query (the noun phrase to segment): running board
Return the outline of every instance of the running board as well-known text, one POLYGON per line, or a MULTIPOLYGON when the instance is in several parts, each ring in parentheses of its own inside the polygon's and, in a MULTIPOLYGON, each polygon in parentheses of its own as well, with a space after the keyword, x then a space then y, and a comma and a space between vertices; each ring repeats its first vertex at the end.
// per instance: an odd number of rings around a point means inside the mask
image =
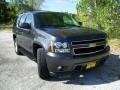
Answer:
POLYGON ((26 56, 30 59, 36 62, 37 61, 33 55, 24 49, 22 48, 20 48, 20 52, 26 56))

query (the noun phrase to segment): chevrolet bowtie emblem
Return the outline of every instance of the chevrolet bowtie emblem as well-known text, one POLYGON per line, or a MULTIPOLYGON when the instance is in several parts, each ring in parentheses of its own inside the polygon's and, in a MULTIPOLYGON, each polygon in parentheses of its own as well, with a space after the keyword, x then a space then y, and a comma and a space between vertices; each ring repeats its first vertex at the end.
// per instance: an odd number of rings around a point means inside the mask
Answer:
POLYGON ((96 43, 91 43, 90 45, 89 43, 89 47, 96 47, 96 43))

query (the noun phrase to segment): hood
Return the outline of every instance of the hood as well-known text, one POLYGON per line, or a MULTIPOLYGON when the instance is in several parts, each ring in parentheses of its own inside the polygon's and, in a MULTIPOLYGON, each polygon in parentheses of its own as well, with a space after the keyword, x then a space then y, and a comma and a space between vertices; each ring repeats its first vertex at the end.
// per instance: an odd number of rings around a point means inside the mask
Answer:
POLYGON ((68 39, 66 40, 70 39, 71 41, 71 39, 78 40, 84 40, 82 39, 86 40, 93 39, 106 38, 106 34, 104 32, 96 30, 90 28, 82 27, 62 27, 58 28, 44 28, 46 32, 56 37, 56 38, 63 39, 68 39))

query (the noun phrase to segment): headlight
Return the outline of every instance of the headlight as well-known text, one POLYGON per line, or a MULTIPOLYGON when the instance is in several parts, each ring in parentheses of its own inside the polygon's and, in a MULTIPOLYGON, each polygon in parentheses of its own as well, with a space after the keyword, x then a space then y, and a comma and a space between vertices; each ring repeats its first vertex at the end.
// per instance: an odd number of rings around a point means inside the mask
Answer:
POLYGON ((69 47, 67 42, 51 42, 50 49, 51 52, 56 53, 54 52, 59 53, 69 53, 70 51, 69 47))
POLYGON ((57 42, 54 44, 56 48, 68 48, 68 46, 67 42, 60 43, 62 42, 57 42))

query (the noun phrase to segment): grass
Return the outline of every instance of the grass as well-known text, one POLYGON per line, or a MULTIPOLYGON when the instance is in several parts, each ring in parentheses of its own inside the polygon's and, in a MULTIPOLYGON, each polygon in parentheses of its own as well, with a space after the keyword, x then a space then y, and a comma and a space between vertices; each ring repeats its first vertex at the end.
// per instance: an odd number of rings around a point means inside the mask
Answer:
POLYGON ((4 24, 0 24, 0 31, 12 30, 13 25, 10 23, 6 23, 4 24))
POLYGON ((120 39, 111 39, 110 41, 109 39, 109 44, 111 48, 111 51, 118 52, 120 55, 120 39))

